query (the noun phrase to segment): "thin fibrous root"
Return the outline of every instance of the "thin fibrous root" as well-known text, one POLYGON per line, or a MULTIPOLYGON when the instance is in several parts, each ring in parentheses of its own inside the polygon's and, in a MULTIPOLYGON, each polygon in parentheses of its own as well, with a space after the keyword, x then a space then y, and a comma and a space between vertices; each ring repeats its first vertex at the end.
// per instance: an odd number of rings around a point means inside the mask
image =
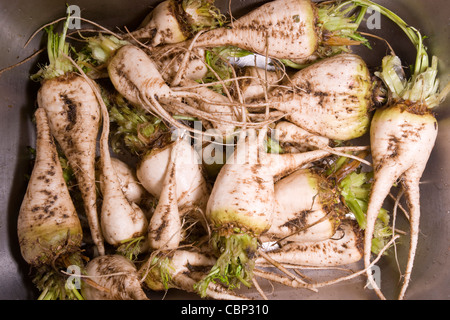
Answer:
MULTIPOLYGON (((277 118, 268 119, 257 123, 252 123, 237 121, 230 120, 225 117, 221 117, 220 114, 211 113, 207 112, 194 108, 175 99, 168 99, 167 102, 183 111, 187 112, 187 113, 200 119, 206 120, 211 122, 228 124, 240 127, 245 125, 249 128, 258 128, 266 126, 272 123, 277 121, 286 115, 285 114, 281 115, 277 115, 277 118)), ((224 115, 229 115, 228 113, 224 115)))
POLYGON ((264 300, 268 300, 267 296, 266 295, 261 288, 257 280, 253 276, 252 281, 254 286, 258 292, 264 300))
POLYGON ((194 44, 196 40, 203 32, 204 31, 201 31, 196 34, 191 43, 188 49, 185 53, 177 73, 172 81, 171 85, 172 87, 177 86, 181 83, 182 76, 187 66, 187 63, 191 54, 194 44))
MULTIPOLYGON (((342 277, 327 281, 314 283, 305 283, 304 281, 298 282, 297 279, 289 279, 284 276, 270 272, 265 271, 255 268, 254 275, 284 285, 294 288, 298 288, 309 289, 317 291, 317 287, 318 288, 324 287, 336 284, 340 282, 350 280, 359 276, 365 273, 377 263, 382 256, 385 251, 400 237, 397 235, 392 238, 382 249, 379 253, 377 257, 371 263, 368 267, 353 273, 350 275, 342 277)), ((302 268, 299 265, 298 268, 302 268)), ((384 298, 382 295, 380 298, 384 298)))
MULTIPOLYGON (((278 269, 284 273, 289 277, 292 279, 290 281, 297 283, 304 286, 304 288, 307 288, 313 291, 317 292, 317 289, 308 287, 308 284, 294 274, 293 274, 288 270, 276 261, 268 256, 264 251, 259 250, 258 253, 271 264, 278 269)), ((289 279, 285 277, 284 277, 280 277, 287 280, 289 279)))
POLYGON ((4 68, 0 70, 0 75, 3 74, 3 73, 13 69, 14 68, 18 67, 23 64, 29 61, 41 53, 46 50, 46 48, 42 48, 23 60, 10 66, 4 68))
POLYGON ((127 35, 134 41, 143 48, 147 50, 151 51, 152 48, 149 46, 143 43, 134 37, 134 36, 129 30, 126 26, 124 28, 126 32, 127 35))
POLYGON ((372 163, 356 155, 349 154, 344 152, 340 152, 335 150, 331 147, 327 147, 323 148, 323 147, 318 149, 322 150, 327 151, 333 154, 338 156, 350 158, 366 165, 370 167, 372 167, 372 163))

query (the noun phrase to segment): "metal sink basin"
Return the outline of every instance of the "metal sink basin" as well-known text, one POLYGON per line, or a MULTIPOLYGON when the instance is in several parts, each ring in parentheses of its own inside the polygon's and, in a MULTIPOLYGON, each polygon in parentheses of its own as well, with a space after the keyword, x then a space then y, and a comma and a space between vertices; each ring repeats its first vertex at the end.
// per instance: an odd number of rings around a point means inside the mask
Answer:
MULTIPOLYGON (((47 58, 44 53, 17 67, 0 75, 0 128, 2 136, 0 140, 0 299, 36 299, 36 292, 28 276, 29 269, 21 257, 17 240, 16 225, 20 205, 26 189, 26 175, 30 169, 26 146, 34 146, 35 130, 30 118, 31 111, 34 106, 39 84, 28 80, 30 73, 36 71, 37 61, 47 58)), ((421 233, 410 285, 406 295, 406 299, 450 299, 450 293, 450 201, 450 142, 450 98, 436 109, 440 130, 437 142, 422 179, 421 191, 422 197, 421 233)), ((43 32, 39 33, 25 49, 24 45, 33 32, 46 23, 64 16, 66 1, 56 0, 42 0, 30 1, 0 1, 0 46, 2 53, 0 57, 0 70, 25 59, 44 45, 43 32)), ((447 0, 380 0, 377 2, 395 11, 407 22, 421 30, 423 35, 428 36, 427 42, 430 54, 440 57, 440 76, 442 84, 450 81, 450 12, 447 0)), ((83 18, 89 19, 109 28, 126 26, 131 30, 137 27, 157 1, 130 0, 126 1, 100 0, 94 1, 76 0, 83 18)), ((377 299, 373 291, 365 287, 365 277, 360 278, 321 289, 316 293, 305 290, 296 290, 285 287, 264 285, 271 299, 377 299)), ((402 32, 390 22, 382 17, 379 28, 366 30, 386 39, 405 62, 412 63, 415 57, 415 50, 402 32)), ((381 287, 387 298, 396 298, 400 274, 395 260, 392 255, 377 263, 381 270, 381 287)), ((369 65, 375 67, 380 66, 382 56, 389 52, 383 41, 373 40, 373 50, 359 48, 355 51, 363 56, 369 65)), ((234 16, 239 16, 257 5, 261 1, 249 0, 230 1, 234 16)), ((183 292, 174 290, 165 295, 165 299, 197 298, 183 292)), ((399 264, 404 265, 407 243, 402 243, 397 247, 399 264)), ((217 6, 225 13, 228 9, 228 1, 216 0, 217 6)), ((398 227, 407 231, 407 223, 400 221, 398 227)), ((163 297, 155 293, 155 298, 163 297)))

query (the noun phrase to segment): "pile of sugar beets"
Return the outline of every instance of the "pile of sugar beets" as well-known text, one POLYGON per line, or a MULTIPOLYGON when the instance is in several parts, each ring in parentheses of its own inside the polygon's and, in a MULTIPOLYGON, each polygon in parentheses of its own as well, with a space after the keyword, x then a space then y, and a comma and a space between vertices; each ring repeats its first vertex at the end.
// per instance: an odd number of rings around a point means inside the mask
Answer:
POLYGON ((410 222, 410 250, 398 299, 403 299, 410 279, 418 237, 420 209, 419 182, 439 130, 432 110, 442 102, 449 88, 439 89, 436 57, 429 58, 420 32, 389 10, 368 0, 313 2, 309 0, 277 0, 263 4, 238 19, 221 13, 211 0, 167 0, 158 4, 136 31, 114 32, 85 19, 97 28, 70 32, 71 14, 45 26, 48 60, 30 79, 41 82, 34 114, 37 137, 29 183, 18 217, 18 235, 22 256, 30 266, 40 299, 149 299, 149 292, 176 288, 210 299, 248 299, 241 286, 254 287, 261 298, 268 298, 257 282, 262 279, 299 289, 314 290, 360 276, 367 276, 379 297, 385 299, 370 270, 400 236, 391 223, 391 213, 382 207, 393 186, 402 187, 409 206, 403 209, 410 222), (370 7, 395 22, 417 49, 416 60, 409 75, 405 73, 400 58, 391 50, 375 73, 371 72, 363 59, 350 51, 353 46, 370 46, 369 34, 358 31, 370 7), (320 283, 297 273, 301 268, 332 268, 350 265, 359 266, 357 272, 320 283), (353 144, 366 133, 370 136, 370 146, 353 144), (56 32, 56 24, 62 21, 61 32, 56 32))

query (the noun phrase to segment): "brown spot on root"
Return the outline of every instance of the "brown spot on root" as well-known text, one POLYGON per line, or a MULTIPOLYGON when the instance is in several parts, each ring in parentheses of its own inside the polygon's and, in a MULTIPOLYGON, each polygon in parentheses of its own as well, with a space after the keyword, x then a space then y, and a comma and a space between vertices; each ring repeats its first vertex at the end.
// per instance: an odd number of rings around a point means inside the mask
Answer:
POLYGON ((323 106, 325 98, 329 96, 329 93, 326 92, 316 91, 313 94, 314 96, 319 97, 319 102, 317 103, 321 106, 323 106))
POLYGON ((188 276, 192 273, 201 273, 205 274, 210 271, 211 267, 212 266, 194 266, 187 262, 186 267, 187 269, 188 270, 183 272, 184 275, 188 275, 188 276))
POLYGON ((353 220, 348 221, 348 223, 349 224, 350 224, 356 236, 356 247, 361 254, 362 256, 364 249, 364 232, 359 226, 357 222, 353 220))
POLYGON ((398 147, 400 140, 394 135, 392 135, 389 137, 387 150, 389 153, 389 158, 396 158, 398 155, 398 147))
POLYGON ((233 234, 247 234, 251 236, 252 237, 257 237, 258 235, 253 232, 246 227, 237 222, 229 222, 221 225, 218 225, 212 228, 212 231, 217 233, 219 236, 224 237, 228 237, 233 234))
POLYGON ((73 72, 70 72, 65 74, 64 75, 53 78, 49 79, 51 80, 45 80, 48 81, 62 82, 61 83, 67 82, 68 83, 72 81, 79 76, 77 74, 73 72))
POLYGON ((301 229, 305 226, 306 222, 306 216, 313 210, 303 210, 295 214, 295 218, 289 220, 279 227, 284 227, 289 229, 293 231, 301 229))
MULTIPOLYGON (((154 240, 157 241, 161 240, 161 237, 167 225, 167 223, 166 219, 163 219, 162 223, 159 226, 155 231, 155 235, 154 240)), ((165 218, 168 214, 168 208, 167 208, 165 213, 164 216, 165 218)))
POLYGON ((397 105, 395 106, 399 107, 402 112, 408 112, 417 115, 421 115, 432 114, 432 110, 428 107, 426 103, 422 101, 416 102, 411 101, 407 100, 404 100, 400 101, 393 101, 392 105, 397 105))
POLYGON ((312 93, 314 88, 313 87, 311 83, 307 80, 306 81, 305 79, 304 84, 299 85, 300 89, 304 91, 306 94, 310 94, 312 93))
MULTIPOLYGON (((169 28, 168 28, 164 30, 160 30, 161 38, 164 39, 169 39, 173 38, 173 33, 171 29, 169 28)), ((164 40, 163 41, 164 43, 164 40)))
POLYGON ((140 91, 138 87, 134 84, 134 82, 130 80, 128 73, 124 70, 126 65, 122 62, 116 65, 115 71, 118 77, 122 79, 125 82, 124 85, 129 91, 129 92, 133 92, 133 96, 137 97, 140 95, 140 91))
POLYGON ((77 107, 75 103, 72 99, 69 98, 67 94, 60 94, 60 98, 61 98, 64 104, 66 110, 67 121, 68 123, 65 129, 65 130, 69 131, 73 128, 76 123, 77 119, 77 107))

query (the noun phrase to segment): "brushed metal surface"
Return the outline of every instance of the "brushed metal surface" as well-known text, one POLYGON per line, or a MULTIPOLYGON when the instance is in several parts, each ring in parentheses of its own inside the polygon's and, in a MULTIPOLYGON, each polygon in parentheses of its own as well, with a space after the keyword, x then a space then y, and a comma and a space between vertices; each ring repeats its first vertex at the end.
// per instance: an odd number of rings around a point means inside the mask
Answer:
MULTIPOLYGON (((30 113, 35 103, 36 93, 39 85, 28 80, 29 73, 36 71, 36 63, 46 55, 42 55, 0 76, 0 128, 2 137, 0 141, 0 299, 35 299, 35 291, 28 276, 28 267, 22 260, 17 242, 16 223, 18 212, 26 187, 26 174, 30 171, 26 146, 34 146, 35 130, 30 120, 30 113)), ((421 186, 422 200, 421 234, 411 283, 405 298, 414 299, 450 299, 449 255, 450 251, 450 168, 448 161, 450 157, 450 98, 436 110, 440 130, 437 142, 423 177, 421 186)), ((66 0, 45 0, 27 1, 0 1, 0 69, 15 64, 42 47, 43 36, 42 32, 24 49, 24 44, 36 29, 54 19, 65 16, 66 0)), ((450 81, 450 31, 449 8, 446 0, 381 0, 377 2, 395 11, 406 21, 420 30, 429 37, 426 41, 430 54, 436 54, 440 59, 440 77, 442 82, 450 81)), ((122 1, 100 0, 94 1, 80 0, 72 2, 82 9, 81 16, 110 28, 126 26, 131 30, 136 27, 149 11, 155 0, 134 0, 122 1)), ((376 299, 372 290, 364 289, 365 281, 363 277, 354 280, 322 289, 317 293, 277 286, 275 292, 268 297, 274 299, 376 299)), ((379 30, 366 30, 385 38, 393 47, 397 55, 409 63, 414 59, 413 49, 401 31, 383 17, 379 30)), ((399 279, 398 263, 392 258, 387 258, 378 264, 382 271, 381 282, 382 288, 388 298, 395 298, 399 279)), ((374 40, 372 52, 366 49, 355 50, 373 67, 379 66, 382 56, 388 52, 386 46, 382 41, 374 40)), ((263 1, 255 0, 232 0, 230 6, 235 16, 239 16, 263 1)), ((178 291, 170 291, 165 299, 197 298, 178 291)), ((405 258, 406 243, 397 249, 401 266, 405 258)), ((225 0, 215 0, 222 12, 227 12, 229 3, 225 0)), ((272 287, 263 283, 268 292, 272 292, 272 287)), ((404 221, 398 228, 407 229, 404 221)))

